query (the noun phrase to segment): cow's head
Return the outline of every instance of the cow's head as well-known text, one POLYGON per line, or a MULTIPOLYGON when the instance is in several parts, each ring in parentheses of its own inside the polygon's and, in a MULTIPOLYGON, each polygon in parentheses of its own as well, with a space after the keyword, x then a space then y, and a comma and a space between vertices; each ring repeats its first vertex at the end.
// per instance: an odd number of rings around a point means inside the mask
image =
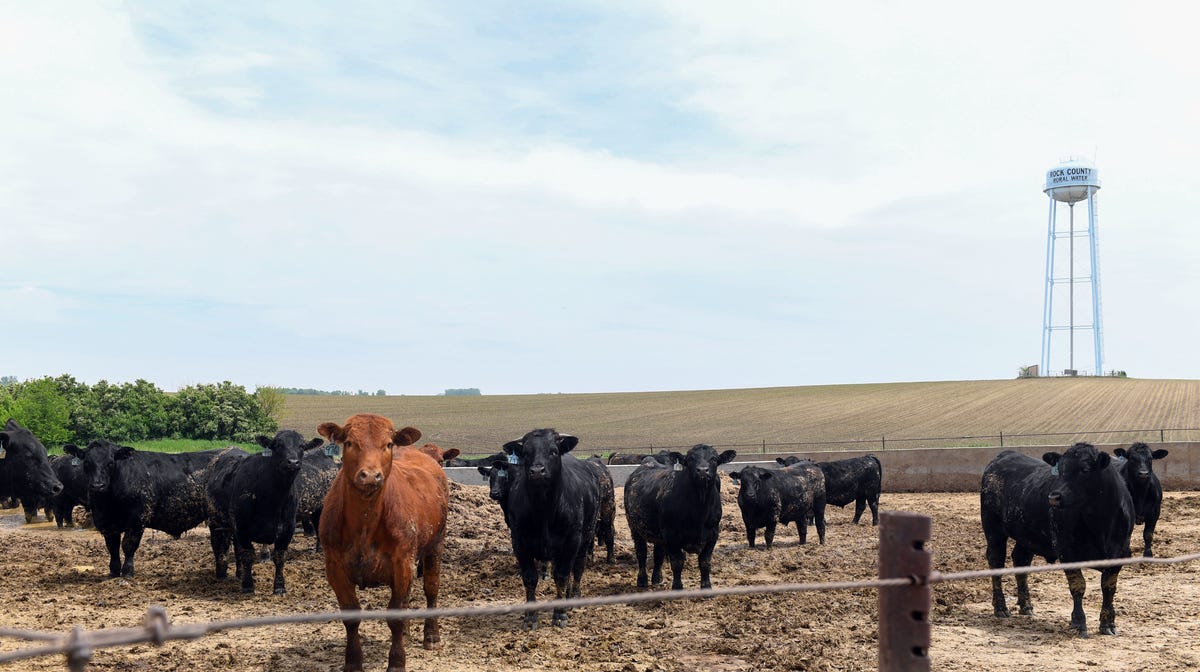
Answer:
POLYGON ((130 458, 135 452, 132 447, 121 446, 105 439, 98 439, 90 442, 82 457, 82 468, 89 492, 102 494, 110 492, 118 461, 130 458))
POLYGON ((497 460, 489 465, 478 465, 477 468, 480 474, 488 478, 489 484, 489 495, 492 500, 499 501, 504 501, 509 490, 510 484, 510 480, 508 469, 510 465, 505 461, 501 460, 497 460))
POLYGON ((759 467, 752 466, 744 468, 740 471, 732 471, 729 475, 734 482, 739 484, 739 497, 752 501, 757 500, 760 492, 773 477, 773 471, 759 467))
POLYGON ((258 435, 255 440, 263 449, 262 455, 271 461, 273 468, 285 474, 293 474, 299 471, 304 452, 318 448, 324 444, 324 438, 315 438, 306 442, 298 432, 291 430, 280 430, 273 438, 262 435, 258 435))
POLYGON ((1125 467, 1127 474, 1131 474, 1137 481, 1148 481, 1153 471, 1153 460, 1165 458, 1169 452, 1165 449, 1151 451, 1147 444, 1139 441, 1130 446, 1128 450, 1120 448, 1114 450, 1113 454, 1118 457, 1126 459, 1128 463, 1125 467))
POLYGON ((427 443, 420 447, 419 451, 431 457, 442 466, 448 466, 446 463, 456 457, 460 454, 460 449, 454 448, 444 450, 435 444, 431 443, 427 443))
POLYGON ((1080 442, 1075 444, 1063 453, 1048 452, 1043 455, 1043 460, 1054 468, 1059 478, 1049 496, 1050 507, 1067 507, 1072 505, 1071 494, 1075 492, 1082 493, 1099 490, 1097 481, 1101 478, 1103 473, 1111 464, 1111 456, 1107 453, 1097 450, 1092 444, 1080 442))
POLYGON ((553 429, 538 429, 528 433, 521 439, 504 444, 503 449, 507 454, 516 456, 519 467, 524 473, 529 483, 535 485, 546 485, 558 482, 561 469, 561 455, 571 451, 578 443, 578 438, 572 435, 560 434, 553 429))
POLYGON ((29 430, 21 426, 13 419, 9 419, 0 435, 0 484, 6 492, 19 496, 50 497, 62 491, 63 485, 55 476, 50 465, 46 448, 29 430))
POLYGON ((353 486, 366 497, 371 497, 381 490, 391 470, 394 446, 410 446, 421 437, 420 431, 411 427, 395 430, 393 423, 385 417, 373 414, 358 414, 347 419, 344 425, 328 422, 321 424, 317 429, 318 433, 330 441, 341 446, 343 450, 342 469, 353 486))
POLYGON ((801 458, 794 456, 788 456, 786 457, 777 457, 775 461, 778 464, 785 467, 793 465, 801 461, 801 458))
POLYGON ((675 452, 671 452, 673 462, 682 466, 682 470, 695 480, 704 485, 710 485, 718 483, 718 465, 732 461, 736 454, 735 450, 727 450, 718 454, 712 446, 705 444, 697 444, 688 451, 686 455, 675 452))

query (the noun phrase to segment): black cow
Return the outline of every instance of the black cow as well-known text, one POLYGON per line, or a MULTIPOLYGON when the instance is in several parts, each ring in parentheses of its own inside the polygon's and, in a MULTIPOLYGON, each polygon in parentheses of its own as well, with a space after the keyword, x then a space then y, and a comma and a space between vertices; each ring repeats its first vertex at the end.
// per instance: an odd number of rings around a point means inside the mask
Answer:
POLYGON ((340 468, 340 463, 334 460, 334 456, 340 454, 340 447, 335 444, 326 444, 323 450, 305 450, 300 471, 296 478, 293 487, 298 498, 297 518, 306 536, 316 536, 316 551, 321 552, 320 538, 317 533, 324 500, 340 468))
POLYGON ((454 457, 443 462, 443 467, 470 467, 489 466, 496 461, 506 461, 508 458, 508 454, 502 451, 486 457, 471 458, 454 457))
POLYGON ((478 472, 489 480, 489 495, 491 499, 499 504, 502 510, 506 526, 511 530, 512 525, 508 505, 508 495, 514 475, 512 470, 514 467, 506 460, 494 460, 490 465, 477 465, 478 472))
POLYGON ((64 455, 55 457, 51 461, 52 467, 56 475, 63 484, 63 490, 52 498, 52 506, 58 527, 70 527, 74 525, 73 514, 75 505, 83 505, 86 511, 91 509, 88 497, 88 480, 82 468, 83 450, 72 444, 66 444, 64 448, 64 455))
MULTIPOLYGON (((578 596, 589 549, 593 547, 600 496, 597 480, 589 467, 569 453, 578 443, 577 437, 558 433, 552 429, 539 429, 527 433, 522 439, 505 443, 504 452, 518 456, 518 464, 514 465, 508 498, 512 545, 519 564, 527 602, 534 602, 538 578, 537 560, 550 561, 558 599, 578 596)), ((568 623, 565 609, 559 608, 553 611, 553 625, 563 627, 568 623)), ((538 612, 528 612, 524 618, 524 628, 531 630, 538 626, 538 612)))
POLYGON ((771 548, 777 522, 784 526, 795 521, 799 534, 799 544, 805 544, 807 540, 807 521, 811 517, 816 523, 820 543, 824 544, 825 528, 824 511, 825 507, 824 474, 812 461, 803 461, 785 469, 773 470, 752 466, 729 473, 732 480, 739 484, 738 503, 746 529, 748 546, 755 547, 757 529, 765 527, 764 536, 767 549, 771 548))
POLYGON ((699 444, 689 450, 687 454, 671 453, 672 462, 682 467, 677 469, 649 460, 638 465, 625 484, 624 498, 627 520, 633 539, 639 567, 637 584, 640 589, 648 586, 646 569, 647 543, 654 543, 653 583, 657 585, 662 581, 661 567, 664 555, 669 557, 673 573, 672 589, 682 589, 681 575, 686 552, 698 554, 702 588, 711 588, 711 556, 717 540, 722 512, 718 466, 736 457, 736 451, 728 450, 718 454, 711 445, 699 444))
POLYGON ((1143 524, 1144 557, 1153 557, 1152 544, 1154 531, 1161 512, 1162 488, 1159 480, 1153 469, 1153 461, 1164 458, 1169 454, 1166 449, 1151 451, 1145 443, 1135 442, 1128 450, 1119 448, 1113 451, 1118 458, 1122 458, 1117 467, 1133 499, 1135 514, 1135 524, 1143 524))
POLYGON ((275 567, 273 590, 278 596, 286 593, 283 569, 287 550, 296 528, 298 497, 293 487, 300 470, 304 452, 321 446, 325 441, 319 437, 307 442, 294 430, 281 430, 272 438, 262 435, 255 437, 264 450, 257 456, 236 447, 227 448, 206 468, 208 523, 217 579, 227 577, 227 554, 231 540, 235 550, 237 572, 243 594, 255 591, 252 570, 256 555, 254 544, 273 544, 272 557, 275 567))
POLYGON ((642 454, 613 452, 609 457, 608 464, 613 465, 638 465, 643 463, 647 459, 652 459, 666 466, 672 466, 672 451, 660 450, 659 452, 642 454))
MULTIPOLYGON (((1085 443, 1077 443, 1063 453, 1047 452, 1041 461, 1013 451, 1003 451, 985 467, 981 485, 981 520, 987 544, 987 560, 991 569, 1003 568, 1008 538, 1015 540, 1012 557, 1014 567, 1029 566, 1035 554, 1044 557, 1049 564, 1059 561, 1066 563, 1129 557, 1134 516, 1133 501, 1110 456, 1085 443)), ((1099 633, 1116 635, 1114 600, 1120 566, 1101 569, 1102 597, 1099 633)), ((1086 619, 1082 606, 1086 583, 1080 569, 1065 571, 1074 604, 1070 624, 1083 637, 1087 636, 1086 619)), ((1032 614, 1026 574, 1017 574, 1017 596, 1021 614, 1032 614)), ((1000 577, 992 577, 994 615, 1009 617, 1000 577)))
MULTIPOLYGON (((10 418, 0 433, 0 498, 18 498, 22 503, 31 502, 35 516, 37 506, 43 502, 47 503, 63 489, 63 485, 53 473, 45 446, 28 430, 10 418)), ((26 522, 33 522, 26 507, 26 522)))
POLYGON ((584 461, 593 471, 597 479, 600 496, 595 539, 596 543, 605 545, 607 551, 606 560, 607 564, 614 564, 615 527, 615 491, 613 479, 602 459, 598 456, 593 456, 584 461))
MULTIPOLYGON (((855 502, 854 524, 858 523, 866 507, 870 507, 873 525, 878 525, 878 503, 881 490, 882 468, 878 458, 873 455, 867 455, 861 457, 817 463, 825 477, 825 492, 827 504, 843 507, 851 502, 855 502)), ((801 458, 791 456, 784 458, 776 458, 776 462, 786 467, 799 462, 801 458)))
POLYGON ((146 528, 157 529, 177 538, 206 520, 206 501, 203 477, 205 466, 222 451, 212 450, 174 454, 144 452, 101 439, 90 442, 83 454, 83 470, 87 478, 93 519, 96 529, 103 535, 110 558, 109 573, 111 577, 134 575, 134 557, 146 528), (119 556, 122 550, 126 556, 123 565, 119 556))

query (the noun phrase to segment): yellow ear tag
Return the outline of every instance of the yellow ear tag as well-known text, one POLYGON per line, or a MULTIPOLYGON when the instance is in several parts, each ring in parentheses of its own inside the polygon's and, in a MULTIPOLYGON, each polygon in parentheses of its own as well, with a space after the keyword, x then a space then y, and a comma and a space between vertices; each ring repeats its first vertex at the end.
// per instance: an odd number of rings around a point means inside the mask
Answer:
POLYGON ((2 448, 0 448, 0 459, 5 459, 6 455, 6 449, 2 448))

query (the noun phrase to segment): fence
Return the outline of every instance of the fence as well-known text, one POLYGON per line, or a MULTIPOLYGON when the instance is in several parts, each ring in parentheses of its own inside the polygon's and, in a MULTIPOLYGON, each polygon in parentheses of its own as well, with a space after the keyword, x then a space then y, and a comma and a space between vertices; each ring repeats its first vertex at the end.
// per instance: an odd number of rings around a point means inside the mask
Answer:
MULTIPOLYGON (((1164 443, 1170 441, 1200 441, 1200 428, 1148 428, 1127 430, 1092 430, 1068 432, 1006 433, 934 437, 899 437, 882 435, 878 438, 817 441, 770 442, 766 441, 712 444, 719 449, 733 448, 745 453, 747 448, 760 453, 791 452, 823 452, 920 448, 995 447, 1045 445, 1068 445, 1076 442, 1107 443, 1114 441, 1132 443, 1137 441, 1164 443)), ((588 448, 594 452, 656 452, 660 450, 688 450, 690 445, 651 445, 645 446, 617 448, 588 448)))
POLYGON ((560 608, 582 608, 612 605, 796 592, 866 589, 879 589, 879 672, 927 672, 930 668, 930 625, 931 585, 938 583, 982 579, 998 576, 1142 564, 1174 564, 1200 560, 1200 553, 1170 558, 1131 558, 951 573, 932 571, 932 554, 924 548, 931 536, 932 520, 929 516, 904 512, 883 512, 880 517, 879 579, 847 582, 786 583, 691 590, 654 591, 630 594, 501 605, 446 608, 332 612, 287 615, 187 624, 171 623, 164 608, 149 607, 142 627, 87 631, 77 626, 68 634, 0 628, 0 636, 48 644, 0 654, 0 665, 50 655, 64 655, 69 672, 84 672, 95 650, 142 643, 161 645, 168 641, 197 639, 220 631, 290 624, 340 621, 345 619, 372 620, 495 616, 560 608))

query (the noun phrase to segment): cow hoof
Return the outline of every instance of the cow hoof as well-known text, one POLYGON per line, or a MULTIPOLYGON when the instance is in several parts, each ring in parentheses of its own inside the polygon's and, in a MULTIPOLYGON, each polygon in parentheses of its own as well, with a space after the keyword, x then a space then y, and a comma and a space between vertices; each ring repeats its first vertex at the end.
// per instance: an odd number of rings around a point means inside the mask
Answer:
POLYGON ((426 637, 422 643, 422 647, 427 650, 440 650, 442 647, 440 637, 426 637))
POLYGON ((240 590, 244 594, 250 594, 254 592, 253 586, 242 585, 240 590))
POLYGON ((522 628, 526 631, 532 631, 537 629, 539 624, 537 614, 532 614, 523 618, 522 628))
POLYGON ((994 609, 994 616, 1001 618, 1009 618, 1011 615, 1007 608, 998 608, 994 609))
POLYGON ((1151 550, 1148 549, 1143 552, 1143 557, 1153 557, 1153 554, 1151 550))
POLYGON ((552 620, 553 625, 560 628, 567 627, 569 618, 564 614, 560 615, 555 615, 552 620))
POLYGON ((1115 627, 1115 624, 1101 625, 1099 629, 1099 634, 1104 635, 1111 635, 1116 636, 1118 633, 1115 627))
POLYGON ((276 595, 282 596, 287 594, 286 588, 282 587, 276 587, 272 592, 276 595))
POLYGON ((1088 638, 1087 630, 1086 626, 1078 626, 1072 625, 1072 628, 1078 632, 1080 638, 1084 639, 1088 638))
POLYGON ((1032 606, 1022 606, 1019 610, 1019 615, 1033 615, 1034 611, 1032 606))

